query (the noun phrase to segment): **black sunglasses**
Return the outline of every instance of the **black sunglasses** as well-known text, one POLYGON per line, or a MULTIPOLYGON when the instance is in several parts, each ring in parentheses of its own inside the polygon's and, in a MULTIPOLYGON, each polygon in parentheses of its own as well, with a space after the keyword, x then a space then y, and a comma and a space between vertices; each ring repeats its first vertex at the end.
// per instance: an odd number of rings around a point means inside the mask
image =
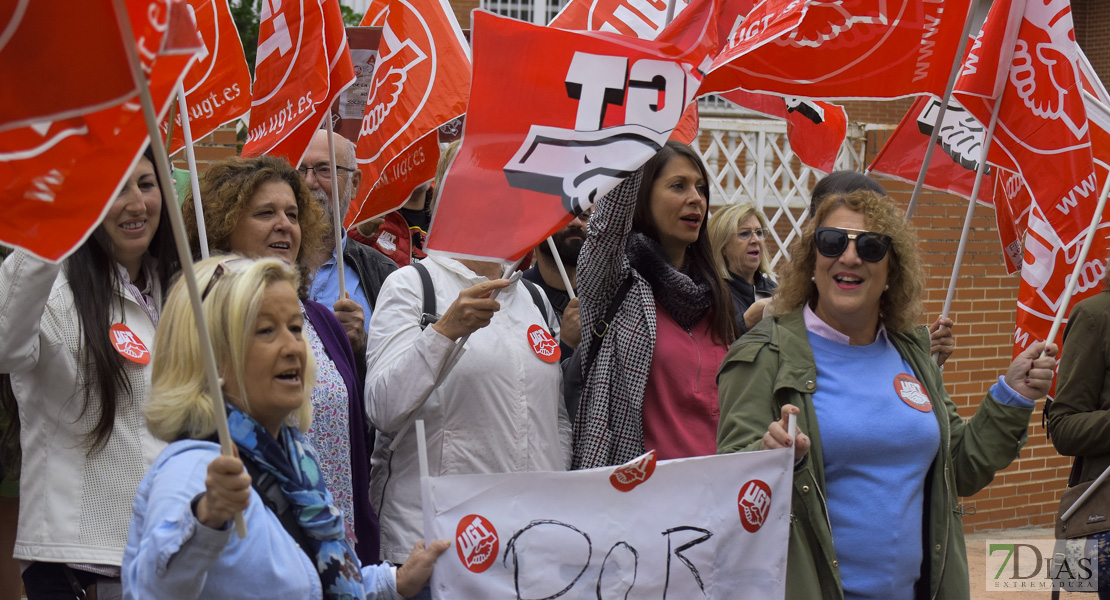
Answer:
POLYGON ((818 227, 815 233, 815 243, 817 251, 823 256, 831 258, 838 258, 846 250, 850 239, 855 241, 857 255, 863 260, 870 262, 880 262, 887 253, 892 243, 891 236, 880 233, 863 231, 856 233, 850 233, 844 229, 829 227, 818 227))

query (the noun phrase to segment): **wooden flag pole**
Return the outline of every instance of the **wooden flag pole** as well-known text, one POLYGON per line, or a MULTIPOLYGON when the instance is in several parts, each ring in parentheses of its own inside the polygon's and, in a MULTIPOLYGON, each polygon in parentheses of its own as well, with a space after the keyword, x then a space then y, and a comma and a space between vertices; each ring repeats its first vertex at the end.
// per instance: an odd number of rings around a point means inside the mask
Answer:
POLYGON ((209 248, 203 211, 199 180, 185 91, 182 82, 178 82, 177 87, 178 102, 182 121, 182 130, 187 161, 195 215, 197 224, 199 245, 202 259, 209 259, 209 248))
MULTIPOLYGON (((130 69, 138 90, 140 102, 155 159, 155 166, 162 182, 162 195, 171 223, 181 264, 181 273, 187 287, 195 320, 211 398, 215 409, 217 431, 222 454, 233 456, 233 446, 226 418, 226 411, 212 345, 207 326, 181 211, 176 199, 176 192, 172 182, 168 155, 163 146, 156 142, 161 140, 159 125, 148 86, 143 74, 130 20, 123 0, 113 0, 113 5, 121 29, 130 69)), ((247 535, 246 523, 241 512, 234 517, 237 534, 242 538, 247 535)))
POLYGON ((931 159, 954 87, 961 69, 965 49, 972 25, 974 15, 978 4, 978 0, 971 0, 963 32, 961 36, 946 88, 940 104, 936 124, 932 130, 920 172, 904 216, 907 220, 911 219, 921 192, 931 159))
MULTIPOLYGON (((1001 101, 995 103, 989 124, 984 137, 980 158, 962 231, 945 300, 941 314, 941 318, 947 318, 954 298, 956 286, 965 252, 978 195, 987 167, 987 158, 999 116, 1001 101)), ((932 353, 933 360, 939 364, 939 353, 932 353)), ((940 128, 939 122, 934 127, 934 131, 940 128)))

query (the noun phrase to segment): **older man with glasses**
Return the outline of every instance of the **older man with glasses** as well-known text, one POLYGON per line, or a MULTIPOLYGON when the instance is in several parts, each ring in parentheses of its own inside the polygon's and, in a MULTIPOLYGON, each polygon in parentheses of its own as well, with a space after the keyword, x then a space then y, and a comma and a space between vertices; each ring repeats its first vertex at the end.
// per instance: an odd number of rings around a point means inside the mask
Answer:
MULTIPOLYGON (((326 213, 329 232, 323 239, 323 246, 311 264, 318 265, 309 291, 311 299, 334 308, 347 333, 356 356, 356 363, 365 369, 365 347, 367 328, 383 281, 397 266, 379 251, 347 237, 345 232, 341 233, 344 261, 344 291, 340 293, 335 238, 332 229, 333 225, 332 178, 338 178, 340 222, 345 218, 350 203, 360 184, 361 174, 355 163, 355 144, 343 137, 335 134, 336 165, 331 164, 326 130, 316 132, 298 168, 312 193, 326 213)), ((359 372, 360 379, 364 377, 364 372, 359 372)))

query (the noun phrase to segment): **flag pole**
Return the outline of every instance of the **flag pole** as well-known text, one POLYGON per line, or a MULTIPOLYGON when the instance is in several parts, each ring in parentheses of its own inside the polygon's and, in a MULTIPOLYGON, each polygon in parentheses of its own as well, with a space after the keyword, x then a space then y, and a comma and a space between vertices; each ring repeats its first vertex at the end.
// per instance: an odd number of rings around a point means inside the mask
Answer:
MULTIPOLYGON (((1110 195, 1110 175, 1108 175, 1100 195, 1092 221, 1087 231, 1084 242, 1057 312, 1051 329, 1046 339, 1049 342, 1055 339, 1061 325, 1064 315, 1068 311, 1068 307, 1080 274, 1085 264, 1087 256, 1092 245, 1106 205, 1108 195, 1110 195)), ((1066 521, 1078 508, 1110 475, 1110 467, 1108 467, 1081 495, 1061 516, 1061 520, 1066 521)))
MULTIPOLYGON (((163 146, 155 142, 161 139, 159 125, 148 86, 143 74, 129 15, 123 0, 113 0, 113 5, 121 31, 130 69, 138 90, 143 116, 146 123, 155 160, 155 166, 162 182, 161 190, 171 223, 181 264, 183 278, 187 287, 195 320, 211 398, 215 409, 217 431, 222 455, 233 456, 233 446, 228 427, 224 402, 213 349, 206 322, 180 207, 176 201, 176 191, 171 182, 168 154, 163 146)), ((241 538, 247 535, 246 524, 243 515, 240 511, 234 518, 236 531, 241 538)))
MULTIPOLYGON (((418 417, 419 412, 435 389, 445 380, 459 358, 471 334, 466 334, 457 340, 434 383, 416 405, 412 412, 412 416, 408 420, 398 431, 396 436, 388 447, 391 452, 395 451, 406 434, 418 417)), ((505 267, 501 279, 512 277, 523 260, 522 258, 505 267)), ((503 289, 494 289, 487 298, 492 300, 496 298, 503 289)))
POLYGON ((937 119, 937 125, 933 127, 925 154, 922 166, 908 205, 905 214, 907 220, 911 219, 921 192, 943 120, 946 113, 947 107, 960 72, 968 38, 972 25, 974 14, 978 4, 978 0, 970 0, 968 11, 963 32, 960 39, 953 64, 943 97, 940 104, 937 119))
MULTIPOLYGON (((965 252, 979 192, 987 167, 987 157, 993 140, 993 136, 999 117, 1001 102, 1000 98, 995 103, 989 124, 985 134, 980 158, 959 243, 946 295, 941 314, 942 319, 948 317, 952 303, 954 299, 956 286, 965 252)), ((932 354, 934 362, 939 362, 939 352, 932 354)), ((934 131, 939 130, 940 121, 934 127, 934 131)))
MULTIPOLYGON (((182 129, 192 194, 194 211, 197 224, 199 245, 202 259, 209 259, 209 248, 203 211, 199 180, 187 103, 183 83, 179 81, 176 87, 182 123, 182 129)), ((172 128, 173 121, 171 117, 170 122, 172 128)))
POLYGON ((339 170, 336 160, 333 125, 330 105, 325 112, 325 118, 330 162, 332 166, 331 191, 333 231, 335 244, 336 264, 338 276, 339 298, 346 298, 344 260, 342 244, 343 228, 342 220, 340 216, 340 205, 338 180, 339 170))
POLYGON ((546 243, 551 252, 559 273, 570 299, 575 299, 576 297, 574 290, 560 255, 552 237, 548 236, 546 239, 546 243))

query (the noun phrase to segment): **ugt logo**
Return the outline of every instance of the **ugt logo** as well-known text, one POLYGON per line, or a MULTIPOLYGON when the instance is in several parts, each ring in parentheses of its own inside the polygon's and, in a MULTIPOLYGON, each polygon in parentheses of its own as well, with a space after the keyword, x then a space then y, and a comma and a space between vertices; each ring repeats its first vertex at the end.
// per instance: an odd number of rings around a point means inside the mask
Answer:
POLYGON ((456 548, 460 560, 467 569, 475 573, 481 573, 485 571, 495 562, 499 548, 499 539, 495 529, 491 522, 479 515, 472 514, 461 519, 457 527, 456 538, 456 548))
POLYGON ((1056 547, 1056 540, 1016 540, 1003 543, 987 542, 987 588, 1017 591, 1043 591, 1055 589, 1089 592, 1097 591, 1097 581, 1094 542, 1088 548, 1085 540, 1080 539, 1066 542, 1066 546, 1056 547))
POLYGON ((526 139, 503 170, 510 186, 560 197, 568 213, 579 214, 594 203, 598 194, 612 189, 660 149, 678 122, 685 106, 690 102, 711 61, 708 57, 698 68, 672 61, 593 54, 577 51, 570 62, 565 79, 566 96, 578 101, 574 128, 532 125, 526 139))

